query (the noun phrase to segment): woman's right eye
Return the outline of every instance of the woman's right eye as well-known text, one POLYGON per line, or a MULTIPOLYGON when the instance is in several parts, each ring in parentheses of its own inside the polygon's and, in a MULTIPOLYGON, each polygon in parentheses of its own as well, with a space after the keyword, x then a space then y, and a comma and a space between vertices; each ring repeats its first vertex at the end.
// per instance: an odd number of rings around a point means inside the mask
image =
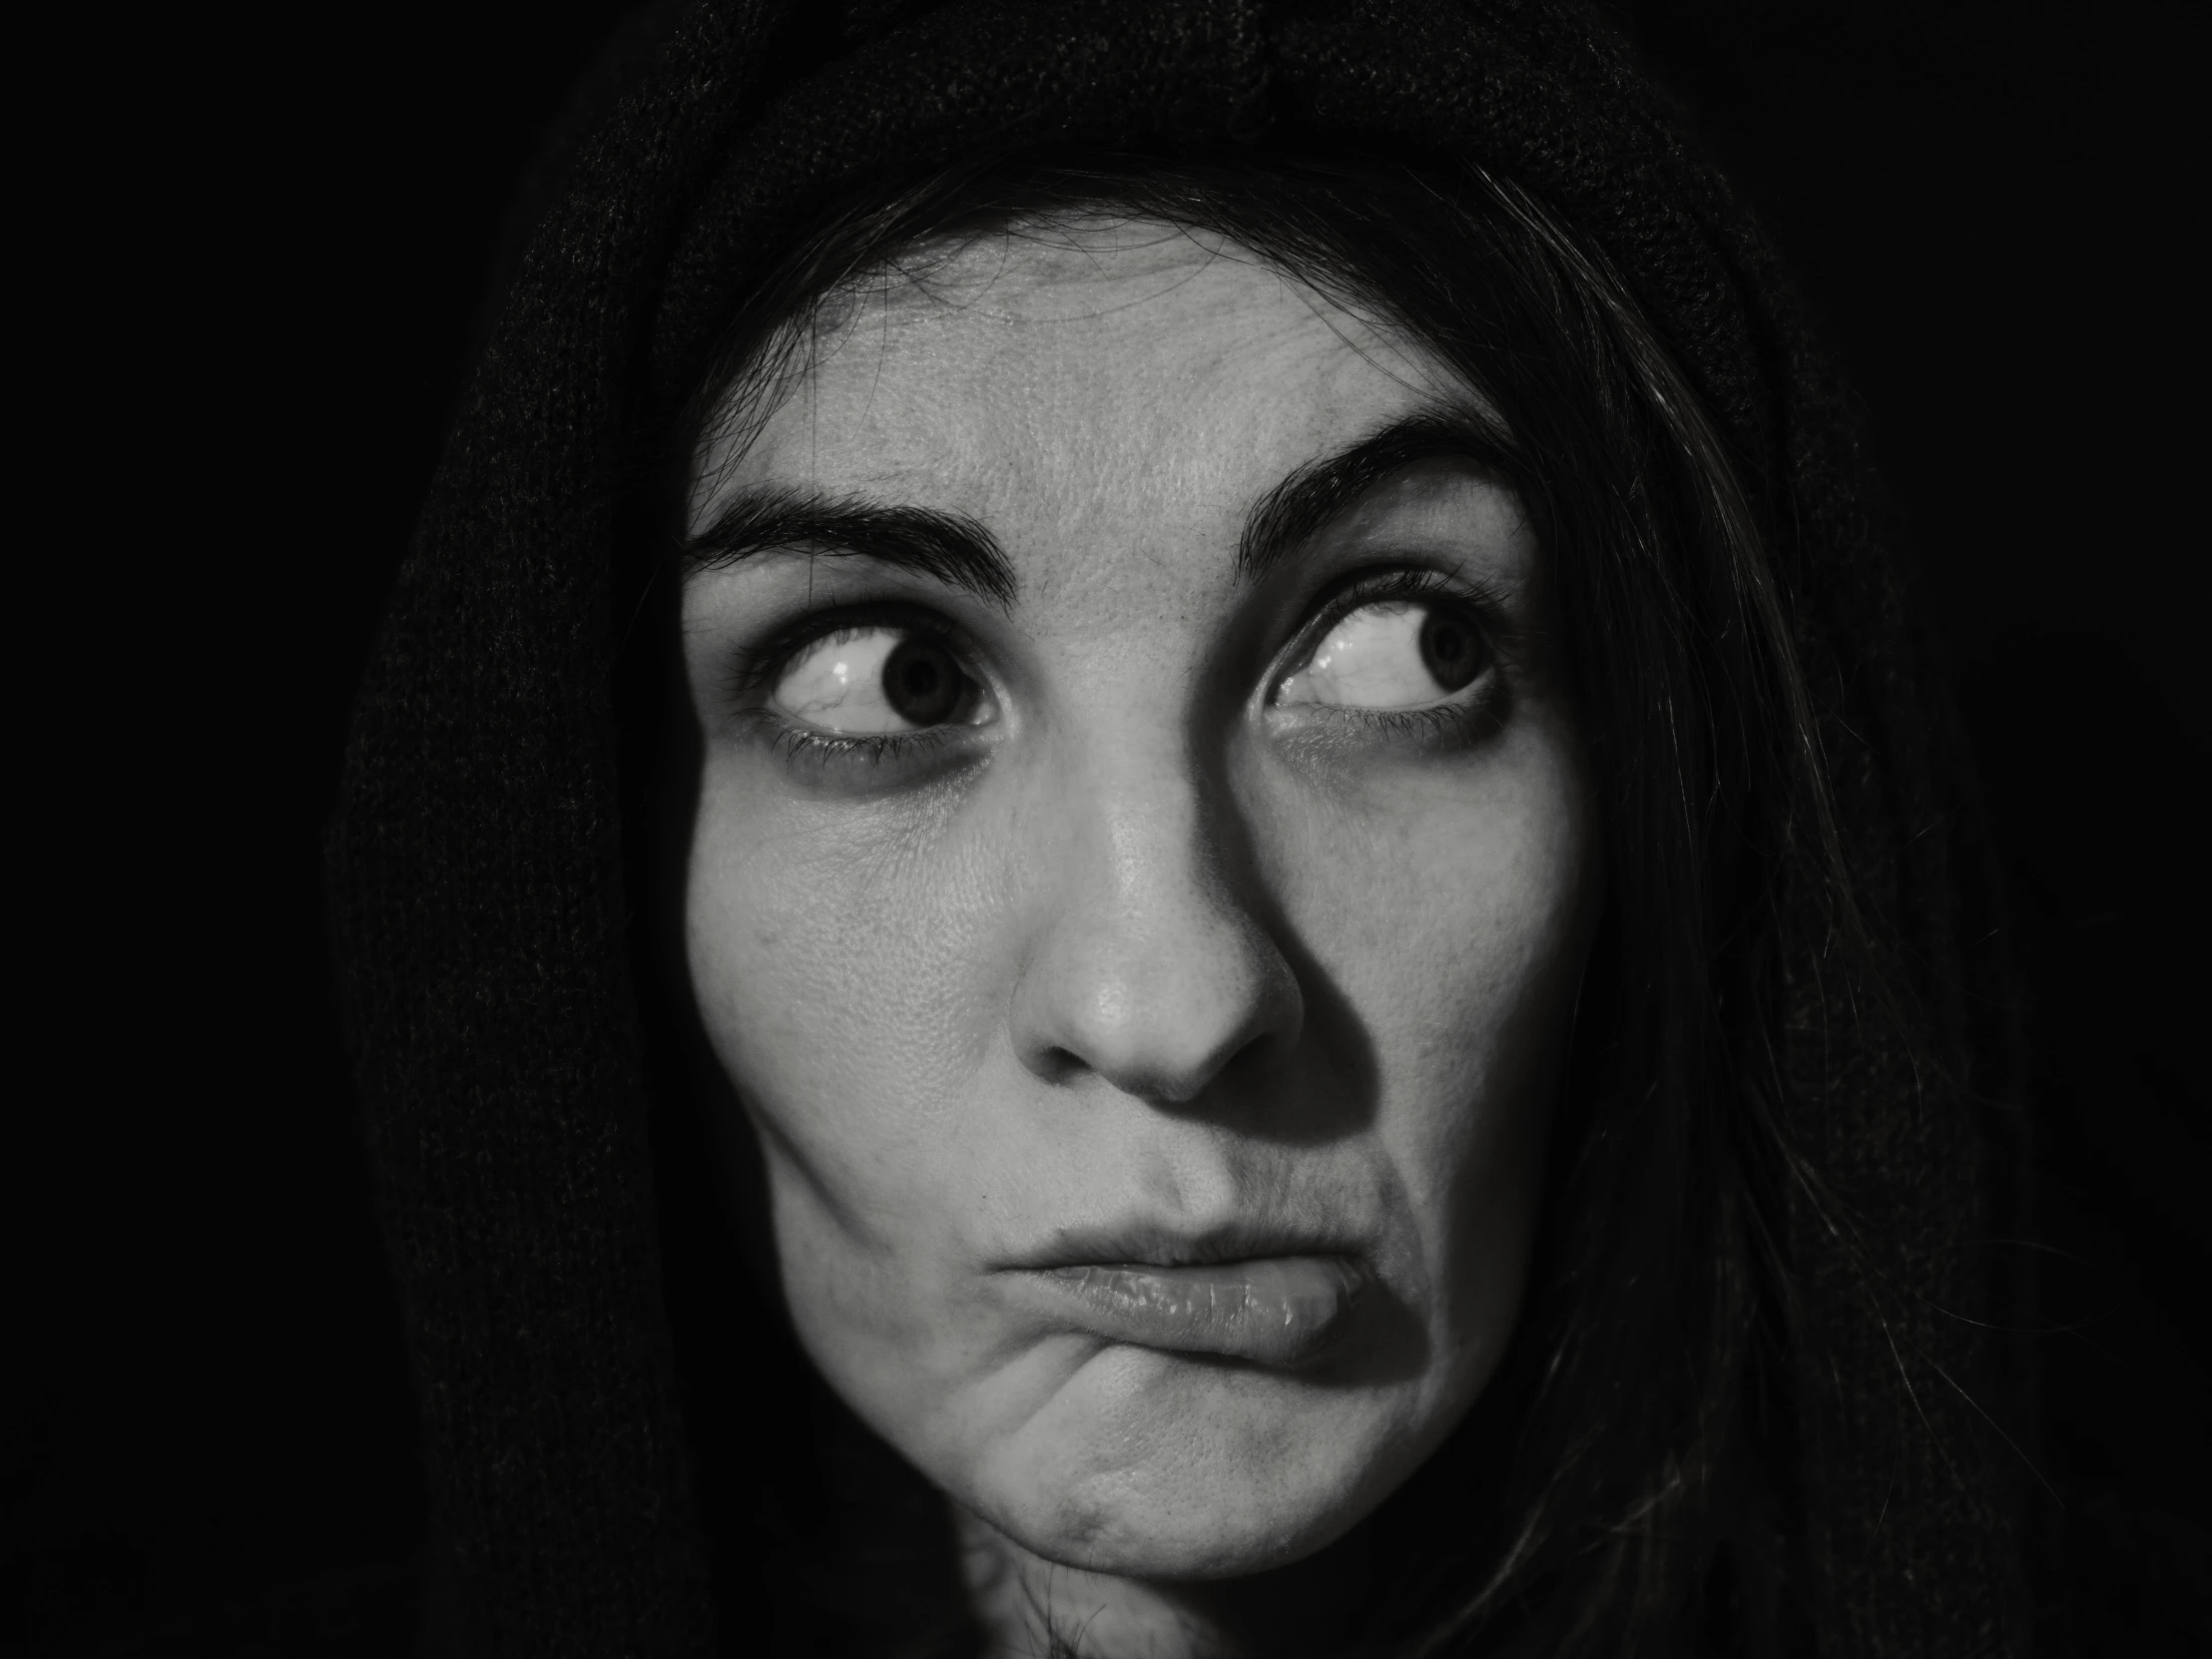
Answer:
POLYGON ((768 706, 791 721, 830 735, 886 736, 951 724, 977 724, 984 713, 985 693, 941 640, 927 633, 887 626, 859 626, 837 630, 801 649, 781 671, 768 706))

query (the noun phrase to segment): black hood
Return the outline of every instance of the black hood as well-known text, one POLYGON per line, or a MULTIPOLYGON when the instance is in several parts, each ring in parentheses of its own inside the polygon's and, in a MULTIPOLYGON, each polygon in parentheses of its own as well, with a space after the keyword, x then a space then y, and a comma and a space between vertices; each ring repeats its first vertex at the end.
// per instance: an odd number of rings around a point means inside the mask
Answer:
POLYGON ((1539 200, 1610 263, 1711 407, 1760 516, 1818 726, 1845 855, 1902 1020, 1865 1019, 1863 985, 1809 901, 1777 975, 1773 1042, 1795 1087, 1791 1134, 1858 1226, 1838 1234, 1806 1205, 1786 1240, 1803 1300, 1801 1374, 1819 1377, 1789 1497, 1821 1653, 1961 1655, 2021 1652, 2022 1595, 2010 1521, 1986 1462, 1977 1390, 1996 1363, 1974 1321, 1989 1300, 1976 1247, 2012 1214, 2005 1003, 1998 965, 1979 960, 1995 903, 1947 714, 1844 389, 1810 334, 1766 240, 1593 13, 1547 0, 959 0, 956 4, 708 0, 642 22, 547 185, 461 404, 358 702, 329 869, 344 989, 385 1222, 423 1404, 440 1563, 467 1652, 705 1654, 714 1626, 667 1318, 648 1131, 650 1093, 631 954, 614 670, 636 597, 621 554, 626 491, 752 282, 825 209, 859 183, 991 143, 1231 144, 1284 137, 1400 140, 1470 157, 1539 200))

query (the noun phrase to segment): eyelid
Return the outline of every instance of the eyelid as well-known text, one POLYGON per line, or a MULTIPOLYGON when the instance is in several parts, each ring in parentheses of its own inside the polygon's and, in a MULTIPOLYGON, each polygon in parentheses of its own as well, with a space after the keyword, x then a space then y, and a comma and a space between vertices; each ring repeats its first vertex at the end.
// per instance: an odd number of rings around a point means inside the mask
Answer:
MULTIPOLYGON (((819 733, 786 721, 776 720, 767 730, 768 741, 787 763, 803 763, 824 771, 842 762, 863 761, 872 766, 899 759, 922 756, 944 744, 959 728, 923 728, 908 732, 861 734, 819 733)), ((773 719, 766 711, 754 711, 754 718, 767 723, 773 719)))
POLYGON ((842 629, 891 628, 940 640, 981 681, 972 646, 963 632, 925 606, 905 601, 860 601, 807 612, 773 629, 763 640, 736 649, 731 655, 728 697, 733 704, 753 701, 772 691, 784 673, 811 647, 842 629))
POLYGON ((769 698, 794 664, 817 644, 841 631, 882 628, 941 639, 991 696, 988 677, 975 667, 963 633, 924 607, 871 603, 835 607, 806 614, 775 630, 767 639, 736 654, 725 701, 732 720, 764 741, 787 766, 825 781, 835 774, 840 789, 874 787, 863 782, 879 768, 892 767, 896 775, 884 778, 885 786, 897 788, 909 765, 957 753, 973 735, 973 725, 956 723, 881 732, 840 732, 822 730, 777 709, 769 698))
POLYGON ((1466 610, 1501 658, 1512 638, 1503 599, 1488 586, 1424 566, 1369 567, 1356 571, 1324 591, 1265 679, 1266 695, 1271 698, 1284 680, 1305 666, 1333 630, 1350 615, 1372 604, 1395 602, 1447 601, 1466 610))

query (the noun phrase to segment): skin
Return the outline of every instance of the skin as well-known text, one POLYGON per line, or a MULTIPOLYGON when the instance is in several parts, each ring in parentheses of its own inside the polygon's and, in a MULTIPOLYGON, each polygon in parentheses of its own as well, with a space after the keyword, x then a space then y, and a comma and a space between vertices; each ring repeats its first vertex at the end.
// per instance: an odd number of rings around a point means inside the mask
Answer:
POLYGON ((712 445, 692 495, 694 533, 751 490, 777 489, 963 515, 995 536, 1014 577, 1009 603, 828 544, 773 546, 686 578, 683 647, 705 757, 686 892, 689 965, 705 1027, 759 1138, 786 1296, 802 1343, 842 1398, 953 1500, 976 1605, 1004 1655, 1042 1651, 1043 1609, 1096 1655, 1236 1654, 1326 1628, 1343 1584, 1298 1568, 1373 1513, 1463 1417, 1495 1370, 1523 1296, 1552 1082, 1597 904, 1595 831, 1574 720, 1550 661, 1538 549, 1511 492, 1462 459, 1429 457, 1378 480, 1254 581, 1237 560, 1249 514, 1287 478, 1401 418, 1479 401, 1424 351, 1222 243, 1158 226, 1099 225, 969 247, 916 283, 875 282, 830 310, 807 359, 757 418, 712 445), (1019 1294, 1017 1263, 1086 1226, 1200 1239, 1243 1230, 1329 1239, 1366 1279, 1345 1340, 1318 1360, 1261 1364, 1104 1339, 1019 1294), (828 660, 791 653, 792 628, 834 607, 873 603, 944 632, 980 690, 961 718, 892 753, 823 752, 805 719, 866 720, 806 702, 828 660), (1413 717, 1328 702, 1407 684, 1401 605, 1359 618, 1374 672, 1314 687, 1315 626, 1346 579, 1404 580, 1429 583, 1418 605, 1474 617, 1493 656, 1479 681, 1413 717))

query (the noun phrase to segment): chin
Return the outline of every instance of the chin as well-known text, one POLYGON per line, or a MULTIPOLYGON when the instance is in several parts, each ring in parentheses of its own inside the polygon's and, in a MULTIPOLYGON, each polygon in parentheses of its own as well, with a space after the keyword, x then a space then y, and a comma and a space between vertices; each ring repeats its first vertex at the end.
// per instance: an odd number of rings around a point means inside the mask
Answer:
POLYGON ((1394 1483, 1394 1471, 1418 1455, 1390 1432, 1388 1402, 1355 1390, 1323 1389, 1284 1376, 1132 1350, 1103 1353, 1024 1428, 979 1463, 972 1480, 950 1483, 968 1507, 1030 1552, 1072 1568, 1151 1581, 1210 1580, 1243 1576, 1289 1565, 1326 1547, 1366 1517, 1394 1483))

